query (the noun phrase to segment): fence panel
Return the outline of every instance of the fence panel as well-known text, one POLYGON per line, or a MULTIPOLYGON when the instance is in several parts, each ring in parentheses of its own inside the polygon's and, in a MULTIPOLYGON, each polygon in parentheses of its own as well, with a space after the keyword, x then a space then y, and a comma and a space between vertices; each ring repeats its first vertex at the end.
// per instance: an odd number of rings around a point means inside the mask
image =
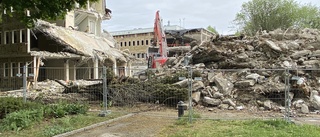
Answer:
MULTIPOLYGON (((28 99, 37 99, 49 103, 62 100, 74 102, 88 103, 97 110, 120 108, 131 108, 120 110, 125 113, 136 111, 145 111, 149 110, 154 113, 148 113, 155 116, 163 115, 173 117, 178 117, 177 105, 179 101, 184 101, 183 108, 186 115, 188 111, 194 114, 200 114, 202 119, 244 119, 267 118, 286 118, 287 120, 296 119, 297 116, 311 115, 319 113, 320 105, 320 96, 318 96, 320 76, 319 69, 223 69, 219 70, 215 69, 201 69, 195 68, 189 69, 185 68, 178 70, 167 70, 159 73, 158 70, 147 70, 141 67, 133 68, 116 68, 106 67, 106 74, 104 75, 103 67, 96 68, 90 67, 86 67, 68 68, 64 67, 60 68, 40 67, 40 68, 27 68, 27 93, 26 95, 28 99)), ((4 68, 0 68, 1 80, 0 84, 1 96, 9 96, 22 97, 23 79, 21 72, 21 68, 15 68, 9 71, 4 68)), ((198 119, 194 115, 190 115, 189 119, 198 119)))

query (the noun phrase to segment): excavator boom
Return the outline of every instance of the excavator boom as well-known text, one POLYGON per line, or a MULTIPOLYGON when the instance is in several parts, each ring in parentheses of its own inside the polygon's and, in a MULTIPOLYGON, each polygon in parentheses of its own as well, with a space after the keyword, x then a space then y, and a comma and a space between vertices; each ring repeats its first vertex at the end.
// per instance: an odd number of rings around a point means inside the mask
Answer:
POLYGON ((149 47, 148 52, 148 68, 157 68, 157 66, 163 66, 163 65, 167 60, 167 43, 165 33, 163 28, 161 19, 159 13, 159 11, 156 12, 156 13, 154 25, 154 39, 155 47, 149 47))

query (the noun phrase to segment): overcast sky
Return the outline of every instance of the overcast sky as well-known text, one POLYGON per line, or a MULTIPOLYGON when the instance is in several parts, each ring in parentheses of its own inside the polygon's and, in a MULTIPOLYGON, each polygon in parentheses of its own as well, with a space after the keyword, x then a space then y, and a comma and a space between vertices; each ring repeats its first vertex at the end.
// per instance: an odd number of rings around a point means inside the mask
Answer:
MULTIPOLYGON (((154 20, 156 11, 160 9, 160 15, 163 20, 163 24, 167 25, 169 20, 171 25, 180 25, 186 28, 205 28, 210 25, 215 28, 221 34, 229 34, 234 32, 232 28, 232 21, 234 20, 236 13, 240 11, 242 3, 249 1, 250 0, 181 0, 107 0, 107 7, 112 10, 112 16, 111 20, 105 21, 103 23, 103 29, 110 32, 114 31, 127 30, 138 28, 146 28, 153 27, 154 20)), ((311 3, 320 6, 320 0, 295 0, 301 3, 311 3)))

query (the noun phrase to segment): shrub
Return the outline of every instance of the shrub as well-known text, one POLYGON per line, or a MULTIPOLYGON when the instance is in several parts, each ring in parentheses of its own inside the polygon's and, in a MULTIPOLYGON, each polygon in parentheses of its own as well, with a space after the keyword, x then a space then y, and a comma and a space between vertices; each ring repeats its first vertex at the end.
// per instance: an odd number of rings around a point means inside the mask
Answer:
POLYGON ((63 133, 73 130, 75 128, 73 128, 71 123, 72 123, 71 119, 73 119, 69 117, 65 117, 61 119, 58 119, 56 122, 54 119, 53 123, 55 123, 54 125, 46 127, 44 131, 43 132, 44 136, 48 136, 49 137, 63 133))
POLYGON ((34 123, 34 122, 41 121, 43 118, 43 114, 41 109, 38 109, 34 110, 22 110, 8 114, 6 116, 1 122, 0 130, 13 130, 18 131, 24 128, 28 127, 34 123))
POLYGON ((44 117, 48 118, 52 118, 52 117, 56 118, 60 118, 65 116, 66 115, 87 114, 86 113, 89 109, 88 105, 84 104, 69 104, 61 102, 57 104, 48 105, 43 109, 44 113, 44 117))
POLYGON ((42 103, 32 102, 27 101, 29 102, 24 103, 22 98, 6 97, 4 97, 0 99, 0 119, 4 118, 7 114, 20 110, 24 110, 33 109, 41 108, 42 107, 42 103))
POLYGON ((67 110, 68 115, 84 114, 86 114, 87 110, 88 112, 89 106, 85 104, 66 104, 64 108, 65 110, 66 112, 67 110))

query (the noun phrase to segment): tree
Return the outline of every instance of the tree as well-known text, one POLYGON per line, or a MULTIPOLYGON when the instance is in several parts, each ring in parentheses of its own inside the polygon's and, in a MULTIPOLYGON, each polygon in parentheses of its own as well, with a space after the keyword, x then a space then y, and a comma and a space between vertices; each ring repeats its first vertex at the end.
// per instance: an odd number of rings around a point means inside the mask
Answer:
POLYGON ((219 34, 217 30, 211 26, 209 25, 206 29, 215 34, 219 34))
MULTIPOLYGON (((10 16, 14 16, 18 18, 29 27, 33 25, 33 21, 37 19, 50 20, 54 20, 58 18, 63 18, 66 14, 69 11, 73 10, 75 7, 75 3, 77 3, 81 6, 85 6, 87 4, 87 0, 0 0, 0 9, 4 12, 0 12, 1 14, 5 12, 7 14, 10 16), (30 11, 28 17, 27 15, 27 11, 30 11)), ((95 2, 99 0, 90 0, 91 2, 95 2)))
POLYGON ((320 13, 319 9, 315 6, 310 4, 306 5, 301 5, 297 2, 293 0, 253 0, 244 3, 240 12, 236 16, 234 22, 240 32, 251 35, 255 34, 258 30, 266 30, 268 31, 280 28, 282 29, 286 29, 290 27, 308 27, 315 28, 319 27, 319 19, 320 13))

